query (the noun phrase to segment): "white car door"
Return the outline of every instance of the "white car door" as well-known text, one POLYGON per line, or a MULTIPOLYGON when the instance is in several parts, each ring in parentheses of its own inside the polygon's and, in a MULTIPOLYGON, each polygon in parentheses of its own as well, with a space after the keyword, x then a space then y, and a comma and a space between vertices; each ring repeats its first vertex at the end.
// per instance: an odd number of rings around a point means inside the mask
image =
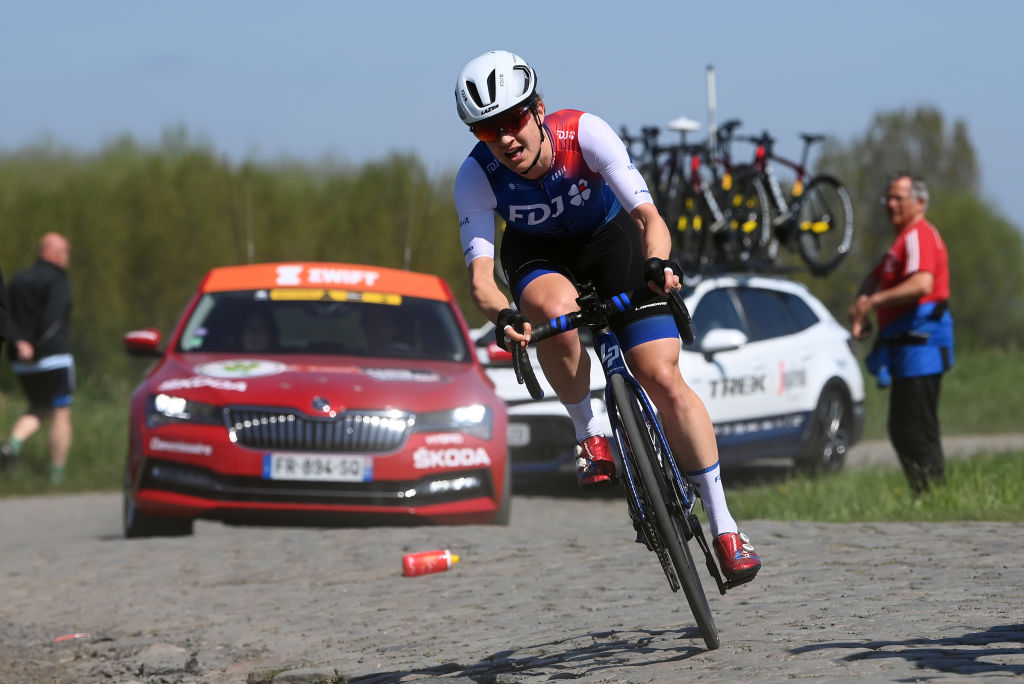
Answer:
POLYGON ((736 287, 710 289, 694 301, 692 314, 696 335, 695 345, 683 347, 680 364, 685 379, 703 400, 713 422, 717 425, 742 420, 761 413, 767 399, 774 390, 771 366, 755 345, 746 341, 746 325, 739 308, 736 287), (737 331, 743 334, 741 347, 708 354, 703 351, 708 342, 708 334, 717 331, 737 331))
POLYGON ((777 416, 808 410, 817 397, 809 397, 809 384, 816 352, 815 337, 809 328, 817 321, 815 315, 796 295, 776 289, 756 287, 738 289, 738 294, 746 319, 751 346, 768 366, 767 397, 768 401, 760 410, 760 415, 777 416))

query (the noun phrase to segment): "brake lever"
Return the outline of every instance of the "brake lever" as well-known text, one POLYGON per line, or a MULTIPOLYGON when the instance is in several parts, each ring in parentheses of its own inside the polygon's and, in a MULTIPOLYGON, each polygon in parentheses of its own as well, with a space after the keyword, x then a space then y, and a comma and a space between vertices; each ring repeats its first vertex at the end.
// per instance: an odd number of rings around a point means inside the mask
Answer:
POLYGON ((669 292, 668 303, 683 343, 688 346, 693 344, 695 340, 695 332, 690 314, 681 293, 678 290, 672 289, 669 292))
POLYGON ((512 355, 513 367, 518 384, 525 384, 531 396, 535 401, 544 398, 544 393, 537 380, 528 356, 527 350, 517 343, 512 344, 512 355))

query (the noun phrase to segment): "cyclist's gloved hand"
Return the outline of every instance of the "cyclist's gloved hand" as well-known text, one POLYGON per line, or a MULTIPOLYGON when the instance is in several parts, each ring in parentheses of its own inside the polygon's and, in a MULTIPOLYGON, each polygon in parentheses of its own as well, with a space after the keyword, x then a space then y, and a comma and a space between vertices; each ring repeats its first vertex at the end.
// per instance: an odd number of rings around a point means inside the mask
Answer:
POLYGON ((496 321, 495 334, 496 344, 507 351, 511 351, 508 345, 509 340, 505 337, 505 328, 510 325, 517 332, 521 334, 525 332, 525 324, 526 320, 522 313, 508 308, 500 310, 496 321))
POLYGON ((678 277, 681 278, 683 274, 681 266, 674 260, 664 260, 657 257, 651 257, 645 261, 645 278, 647 282, 656 285, 660 291, 665 292, 667 271, 669 270, 678 277))

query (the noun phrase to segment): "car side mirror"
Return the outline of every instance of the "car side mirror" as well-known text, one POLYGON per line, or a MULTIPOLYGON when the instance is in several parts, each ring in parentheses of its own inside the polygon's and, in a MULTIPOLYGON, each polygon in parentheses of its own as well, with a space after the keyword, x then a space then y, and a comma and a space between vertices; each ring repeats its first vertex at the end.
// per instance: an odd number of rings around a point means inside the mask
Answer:
POLYGON ((747 335, 738 329, 724 329, 720 328, 711 330, 699 340, 699 349, 704 355, 706 359, 710 361, 714 354, 729 351, 734 351, 743 347, 748 341, 747 335))
POLYGON ((511 366, 513 362, 513 354, 498 346, 495 342, 490 342, 486 348, 489 365, 496 366, 511 366))
POLYGON ((162 339, 162 335, 159 329, 153 328, 147 328, 130 331, 123 336, 123 344, 125 351, 131 355, 138 356, 161 356, 162 353, 159 348, 162 339))

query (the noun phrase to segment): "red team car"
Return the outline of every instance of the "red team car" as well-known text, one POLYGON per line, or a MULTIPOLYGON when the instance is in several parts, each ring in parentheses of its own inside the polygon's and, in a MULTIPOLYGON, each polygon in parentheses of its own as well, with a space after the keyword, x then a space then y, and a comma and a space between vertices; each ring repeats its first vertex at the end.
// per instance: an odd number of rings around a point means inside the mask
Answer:
POLYGON ((351 264, 296 262, 215 268, 206 275, 161 351, 161 333, 155 329, 132 331, 123 340, 129 353, 160 357, 131 398, 129 451, 124 479, 124 532, 127 537, 188 534, 199 517, 240 523, 281 522, 344 524, 418 522, 507 524, 509 515, 510 472, 506 455, 507 413, 473 351, 464 320, 445 281, 433 275, 351 264))

